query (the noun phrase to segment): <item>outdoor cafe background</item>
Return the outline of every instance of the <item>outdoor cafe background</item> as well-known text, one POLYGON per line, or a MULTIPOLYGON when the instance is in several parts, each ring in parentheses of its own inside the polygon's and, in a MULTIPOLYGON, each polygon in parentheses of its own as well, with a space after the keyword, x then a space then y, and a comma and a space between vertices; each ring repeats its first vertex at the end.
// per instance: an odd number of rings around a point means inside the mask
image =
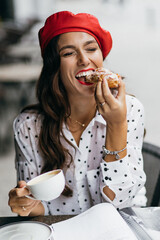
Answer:
POLYGON ((160 147, 160 129, 159 125, 160 113, 159 103, 160 99, 159 91, 160 87, 160 69, 159 65, 160 61, 160 0, 40 0, 1 0, 0 5, 0 172, 0 216, 13 215, 7 205, 8 199, 8 192, 16 183, 16 173, 14 167, 14 154, 13 139, 12 122, 22 107, 30 103, 35 102, 34 90, 35 84, 40 72, 42 63, 38 43, 37 33, 39 28, 43 25, 45 18, 56 11, 65 10, 73 11, 74 13, 83 12, 87 12, 97 16, 102 26, 111 32, 113 39, 113 48, 105 62, 104 66, 109 69, 125 76, 125 80, 127 92, 135 95, 143 104, 145 108, 147 134, 144 140, 160 147))

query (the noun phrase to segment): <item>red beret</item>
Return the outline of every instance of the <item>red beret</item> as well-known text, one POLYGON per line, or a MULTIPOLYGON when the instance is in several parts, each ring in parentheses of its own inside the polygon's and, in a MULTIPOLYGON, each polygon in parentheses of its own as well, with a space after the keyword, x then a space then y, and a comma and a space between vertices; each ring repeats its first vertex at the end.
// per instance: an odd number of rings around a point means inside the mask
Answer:
POLYGON ((104 60, 106 56, 107 56, 111 49, 112 45, 112 38, 109 31, 104 30, 100 25, 98 19, 94 16, 90 14, 84 13, 73 14, 72 12, 66 11, 63 11, 55 13, 47 18, 44 26, 39 31, 39 41, 41 49, 42 56, 47 45, 53 37, 54 37, 61 34, 69 32, 85 32, 93 36, 97 41, 102 51, 103 56, 104 60))

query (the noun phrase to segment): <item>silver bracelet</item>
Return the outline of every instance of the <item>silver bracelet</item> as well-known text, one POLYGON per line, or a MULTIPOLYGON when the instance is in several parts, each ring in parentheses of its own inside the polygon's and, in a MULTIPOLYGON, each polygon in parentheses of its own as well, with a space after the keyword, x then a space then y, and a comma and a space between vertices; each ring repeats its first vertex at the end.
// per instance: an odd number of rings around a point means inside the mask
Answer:
POLYGON ((104 159, 106 155, 115 155, 116 160, 118 160, 120 158, 119 153, 125 150, 126 148, 127 150, 127 146, 121 150, 117 151, 111 151, 105 148, 105 146, 102 146, 103 150, 103 157, 104 159))

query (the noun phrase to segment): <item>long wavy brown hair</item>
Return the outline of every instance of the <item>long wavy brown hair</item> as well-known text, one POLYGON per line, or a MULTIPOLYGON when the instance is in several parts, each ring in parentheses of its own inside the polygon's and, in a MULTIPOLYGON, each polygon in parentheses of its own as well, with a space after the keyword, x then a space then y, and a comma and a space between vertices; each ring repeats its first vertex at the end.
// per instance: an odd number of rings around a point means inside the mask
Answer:
POLYGON ((58 51, 58 43, 59 35, 50 41, 45 50, 43 57, 43 65, 41 73, 38 81, 36 87, 36 95, 38 100, 37 104, 25 107, 22 111, 32 110, 37 111, 43 116, 43 121, 39 139, 39 146, 44 158, 44 164, 42 172, 46 172, 53 169, 62 168, 64 164, 67 154, 69 154, 72 161, 72 157, 67 149, 63 147, 60 141, 60 132, 67 142, 72 145, 65 137, 62 130, 62 124, 66 121, 67 115, 70 115, 70 105, 68 99, 67 93, 63 84, 61 80, 59 72, 60 64, 60 57, 58 51))

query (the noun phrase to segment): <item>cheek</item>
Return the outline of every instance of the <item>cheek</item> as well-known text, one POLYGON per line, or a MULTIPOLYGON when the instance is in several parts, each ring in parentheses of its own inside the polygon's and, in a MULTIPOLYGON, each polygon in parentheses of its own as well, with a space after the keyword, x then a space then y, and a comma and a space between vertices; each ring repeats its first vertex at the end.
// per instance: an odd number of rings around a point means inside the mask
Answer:
POLYGON ((61 79, 63 83, 65 86, 69 84, 70 80, 70 69, 73 69, 72 64, 71 66, 70 62, 66 61, 62 61, 60 65, 60 73, 61 79))
POLYGON ((101 52, 102 51, 98 51, 98 53, 97 51, 93 57, 93 60, 95 64, 99 67, 102 67, 103 65, 103 56, 101 52))
POLYGON ((66 73, 67 69, 67 63, 66 65, 64 61, 61 61, 60 66, 60 73, 62 81, 63 81, 65 75, 66 77, 67 73, 67 71, 66 73))
POLYGON ((63 60, 61 60, 60 65, 60 72, 63 72, 65 69, 65 64, 63 60))
POLYGON ((62 61, 61 59, 60 68, 61 74, 63 71, 64 74, 68 72, 70 68, 71 70, 73 67, 73 63, 74 62, 63 59, 62 61))
POLYGON ((65 76, 66 76, 65 72, 63 71, 64 70, 60 71, 61 82, 62 81, 65 86, 67 81, 65 76))
POLYGON ((103 65, 103 56, 101 51, 100 51, 97 57, 98 62, 102 65, 103 65))
POLYGON ((60 76, 63 83, 65 84, 65 80, 64 76, 66 75, 65 72, 65 68, 63 64, 61 62, 60 67, 60 76))

